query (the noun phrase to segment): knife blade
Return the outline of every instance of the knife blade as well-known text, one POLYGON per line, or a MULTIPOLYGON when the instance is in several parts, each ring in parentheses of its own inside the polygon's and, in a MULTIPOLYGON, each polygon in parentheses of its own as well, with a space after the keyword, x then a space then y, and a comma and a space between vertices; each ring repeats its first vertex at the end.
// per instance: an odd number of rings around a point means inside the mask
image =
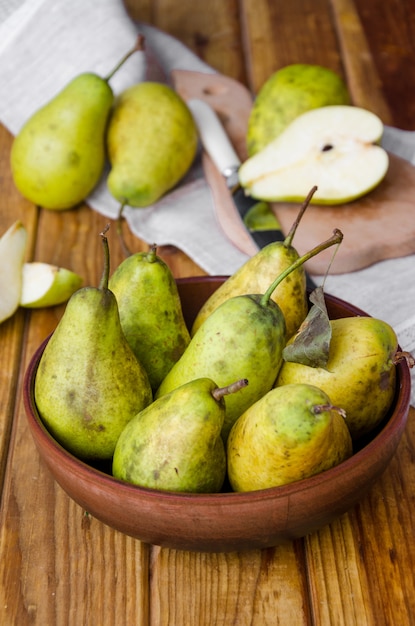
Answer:
POLYGON ((230 193, 241 220, 250 235, 257 245, 261 248, 275 241, 284 241, 285 236, 279 227, 277 220, 269 208, 269 215, 275 219, 275 227, 257 230, 248 227, 246 219, 249 213, 260 204, 258 200, 246 195, 239 183, 238 172, 241 162, 217 114, 208 103, 199 99, 189 99, 187 104, 193 115, 203 147, 212 160, 222 176, 230 193))

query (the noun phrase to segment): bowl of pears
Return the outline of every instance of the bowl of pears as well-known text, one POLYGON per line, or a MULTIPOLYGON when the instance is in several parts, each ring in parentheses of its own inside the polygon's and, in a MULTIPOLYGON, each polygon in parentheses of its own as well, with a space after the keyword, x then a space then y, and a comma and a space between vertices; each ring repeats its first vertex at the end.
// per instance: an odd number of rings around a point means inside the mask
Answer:
MULTIPOLYGON (((100 285, 82 287, 72 295, 55 330, 34 353, 25 376, 24 395, 26 414, 37 450, 56 481, 85 511, 110 527, 144 542, 182 550, 217 552, 265 548, 304 536, 324 526, 355 505, 385 470, 399 443, 409 412, 411 355, 401 352, 395 332, 388 324, 323 291, 322 286, 307 290, 304 263, 322 250, 341 243, 342 235, 337 229, 329 239, 300 257, 292 243, 293 231, 282 241, 267 245, 230 276, 202 276, 176 280, 153 246, 147 251, 129 255, 110 275, 106 261, 100 285)), ((104 259, 108 259, 108 242, 102 232, 104 259)))

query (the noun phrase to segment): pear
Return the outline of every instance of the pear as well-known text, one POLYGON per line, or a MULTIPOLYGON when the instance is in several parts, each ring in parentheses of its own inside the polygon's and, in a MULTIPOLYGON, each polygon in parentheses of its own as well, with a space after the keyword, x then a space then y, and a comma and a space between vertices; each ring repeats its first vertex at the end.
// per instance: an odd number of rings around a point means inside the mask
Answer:
POLYGON ((66 302, 82 285, 83 281, 82 277, 71 270, 47 263, 39 262, 28 262, 23 264, 22 287, 20 301, 20 306, 27 308, 39 308, 53 306, 66 302))
POLYGON ((317 190, 312 199, 311 203, 335 205, 349 202, 366 194, 377 186, 385 177, 389 164, 388 153, 378 144, 383 133, 383 125, 379 117, 367 110, 352 106, 333 105, 310 110, 295 118, 276 139, 272 141, 262 150, 246 160, 239 169, 239 180, 248 195, 261 200, 297 202, 305 198, 311 186, 316 185, 317 190))
POLYGON ((286 66, 273 73, 263 85, 257 95, 248 120, 247 139, 247 148, 249 157, 260 151, 274 139, 299 115, 311 109, 332 105, 350 105, 350 99, 347 87, 343 80, 339 75, 328 68, 317 65, 300 63, 286 66))
POLYGON ((85 199, 97 184, 102 174, 106 158, 105 138, 107 125, 114 98, 109 80, 130 55, 141 47, 141 38, 135 47, 127 53, 107 77, 103 78, 92 72, 85 72, 75 77, 55 96, 28 119, 15 138, 11 150, 11 165, 14 182, 19 191, 30 201, 47 209, 63 210, 73 207, 85 199))
POLYGON ((122 332, 116 299, 113 293, 107 288, 109 267, 107 241, 103 235, 106 260, 102 277, 99 287, 84 287, 75 292, 68 302, 64 313, 42 354, 35 380, 35 400, 40 416, 51 433, 63 447, 76 456, 85 459, 111 459, 117 440, 128 421, 152 401, 152 393, 147 374, 133 353, 122 332))
POLYGON ((260 201, 252 206, 246 213, 243 218, 243 221, 245 225, 250 231, 281 230, 281 225, 273 212, 267 203, 260 201))
POLYGON ((116 296, 120 315, 121 324, 124 334, 134 353, 146 369, 153 391, 156 391, 165 376, 184 351, 190 341, 190 335, 184 319, 176 282, 169 267, 156 253, 156 246, 152 246, 150 251, 138 253, 128 256, 116 269, 109 282, 109 287, 116 296))
POLYGON ((333 403, 343 408, 346 413, 346 421, 354 441, 370 432, 382 421, 391 405, 395 394, 396 368, 394 359, 398 346, 397 337, 392 327, 384 321, 370 317, 357 316, 331 320, 331 336, 328 361, 326 367, 315 367, 287 361, 283 363, 276 381, 276 386, 302 382, 312 384, 325 391, 333 403))
POLYGON ((264 294, 248 294, 236 296, 227 299, 214 310, 196 332, 180 359, 173 366, 162 382, 156 393, 157 398, 194 379, 204 377, 210 378, 222 387, 229 385, 232 381, 247 378, 250 384, 238 393, 226 397, 226 416, 222 430, 222 436, 226 440, 231 427, 238 417, 251 405, 271 389, 282 363, 282 352, 286 343, 286 328, 284 316, 278 304, 271 299, 272 293, 287 275, 323 249, 341 241, 342 235, 337 230, 332 237, 295 261, 277 277, 264 294))
POLYGON ((221 430, 225 415, 224 395, 237 391, 245 385, 247 381, 238 381, 226 389, 219 389, 213 381, 207 378, 201 378, 190 382, 156 400, 129 422, 121 434, 116 446, 113 459, 113 475, 117 478, 145 487, 182 492, 208 493, 220 491, 226 475, 226 461, 224 444, 221 437, 221 430))
MULTIPOLYGON (((193 323, 191 334, 193 335, 212 312, 224 301, 230 297, 252 293, 263 293, 268 287, 276 275, 290 266, 299 256, 295 248, 292 244, 297 228, 315 190, 313 187, 303 204, 284 241, 275 241, 261 249, 232 274, 208 299, 200 309, 193 323)), ((286 326, 286 338, 289 339, 297 330, 307 315, 308 309, 308 302, 306 288, 306 274, 302 264, 296 270, 290 273, 273 292, 272 298, 280 307, 284 315, 286 326)))
POLYGON ((312 385, 302 383, 288 385, 274 389, 249 408, 237 421, 231 431, 227 444, 227 465, 229 480, 234 491, 243 492, 271 488, 291 483, 317 474, 339 464, 352 455, 352 440, 341 409, 332 405, 330 399, 323 391, 312 385))
POLYGON ((18 308, 20 300, 22 287, 22 270, 24 261, 27 239, 27 232, 22 222, 17 219, 0 238, 0 323, 12 316, 18 308))
POLYGON ((109 158, 112 166, 107 181, 108 189, 117 200, 132 207, 145 207, 154 203, 178 183, 191 166, 197 151, 198 137, 196 126, 191 113, 183 99, 168 85, 152 82, 143 82, 126 89, 117 99, 109 123, 107 142, 109 158))

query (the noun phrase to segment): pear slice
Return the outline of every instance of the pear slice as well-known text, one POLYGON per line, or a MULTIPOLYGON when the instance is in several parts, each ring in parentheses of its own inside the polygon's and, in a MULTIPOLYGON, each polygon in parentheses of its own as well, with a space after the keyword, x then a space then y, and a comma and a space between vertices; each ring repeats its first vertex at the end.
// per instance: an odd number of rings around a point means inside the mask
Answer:
POLYGON ((362 108, 346 105, 332 105, 307 111, 291 122, 282 133, 262 150, 244 162, 239 171, 239 179, 247 194, 260 200, 298 202, 304 200, 312 187, 316 185, 317 189, 311 202, 315 204, 342 204, 355 199, 367 193, 378 185, 386 174, 389 163, 388 153, 378 145, 383 133, 383 123, 376 115, 362 108))
POLYGON ((27 238, 27 232, 21 221, 17 220, 3 235, 0 240, 0 323, 12 316, 19 306, 22 284, 22 268, 24 260, 27 238))
POLYGON ((68 300, 74 292, 80 288, 84 280, 73 271, 50 264, 39 262, 32 262, 23 264, 22 281, 22 288, 20 300, 20 306, 27 308, 37 308, 53 306, 60 304, 68 300))

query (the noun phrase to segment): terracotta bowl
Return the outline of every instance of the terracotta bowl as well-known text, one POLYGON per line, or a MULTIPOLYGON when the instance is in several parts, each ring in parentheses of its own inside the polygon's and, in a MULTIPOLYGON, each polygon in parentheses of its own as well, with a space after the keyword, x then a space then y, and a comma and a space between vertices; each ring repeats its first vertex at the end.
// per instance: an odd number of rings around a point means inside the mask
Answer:
MULTIPOLYGON (((33 390, 36 370, 47 339, 34 354, 25 376, 24 399, 29 426, 40 455, 54 478, 70 497, 93 516, 111 527, 145 542, 172 548, 196 551, 221 552, 271 547, 288 540, 301 537, 329 523, 338 516, 353 507, 384 471, 396 449, 406 424, 410 401, 410 374, 407 364, 398 364, 396 395, 392 409, 378 429, 364 442, 351 458, 334 468, 307 479, 285 486, 242 494, 229 492, 205 495, 181 494, 142 488, 114 479, 105 468, 90 466, 71 455, 54 440, 43 424, 36 409, 33 390)), ((190 325, 204 300, 224 281, 225 277, 198 277, 178 280, 184 310, 190 325)), ((327 307, 331 318, 366 314, 353 306, 337 298, 326 295, 327 307)))

